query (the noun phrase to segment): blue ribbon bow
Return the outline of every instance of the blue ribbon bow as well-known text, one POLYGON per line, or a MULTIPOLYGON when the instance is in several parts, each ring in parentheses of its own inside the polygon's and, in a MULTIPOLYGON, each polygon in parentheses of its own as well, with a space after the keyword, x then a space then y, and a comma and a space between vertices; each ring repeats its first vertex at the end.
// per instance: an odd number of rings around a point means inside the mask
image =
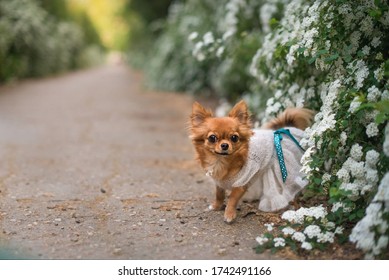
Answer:
POLYGON ((296 140, 290 132, 289 129, 285 129, 284 128, 274 131, 274 142, 277 155, 280 166, 282 178, 283 182, 285 183, 288 174, 287 171, 285 164, 283 153, 282 149, 281 142, 283 138, 281 134, 285 134, 286 135, 303 151, 305 151, 301 146, 297 140, 296 140))

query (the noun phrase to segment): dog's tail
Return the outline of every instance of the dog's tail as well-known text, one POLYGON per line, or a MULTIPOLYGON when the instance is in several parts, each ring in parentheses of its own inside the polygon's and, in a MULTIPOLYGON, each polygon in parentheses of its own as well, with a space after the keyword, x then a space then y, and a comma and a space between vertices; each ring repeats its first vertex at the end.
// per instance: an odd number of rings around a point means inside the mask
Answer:
POLYGON ((288 108, 280 114, 275 118, 264 124, 262 127, 266 129, 271 129, 275 130, 281 128, 290 126, 298 128, 302 130, 306 129, 307 127, 311 125, 314 115, 314 111, 304 108, 288 108))

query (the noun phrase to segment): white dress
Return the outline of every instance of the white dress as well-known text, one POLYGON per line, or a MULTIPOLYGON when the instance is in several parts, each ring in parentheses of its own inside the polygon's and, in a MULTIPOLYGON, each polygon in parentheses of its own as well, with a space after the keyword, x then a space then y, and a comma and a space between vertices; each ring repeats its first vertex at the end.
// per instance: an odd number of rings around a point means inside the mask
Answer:
MULTIPOLYGON (((274 130, 255 129, 249 143, 249 150, 248 159, 246 163, 237 175, 227 180, 214 180, 217 185, 224 189, 230 189, 236 187, 249 186, 243 200, 259 200, 259 204, 258 209, 267 212, 276 211, 286 207, 289 203, 296 195, 300 191, 305 187, 307 183, 304 179, 305 174, 300 172, 301 166, 300 162, 303 152, 287 135, 283 135, 281 143, 286 168, 288 175, 285 182, 283 183, 280 166, 274 145, 274 130)), ((293 127, 288 127, 292 135, 299 141, 303 136, 303 131, 293 127)))

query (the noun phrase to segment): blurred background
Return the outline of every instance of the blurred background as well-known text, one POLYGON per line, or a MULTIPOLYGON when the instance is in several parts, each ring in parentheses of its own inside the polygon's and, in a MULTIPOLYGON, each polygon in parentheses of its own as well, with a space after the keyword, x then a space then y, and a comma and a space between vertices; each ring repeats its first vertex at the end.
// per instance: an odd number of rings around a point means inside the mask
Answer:
POLYGON ((232 102, 243 96, 257 109, 264 106, 269 95, 268 90, 260 85, 250 73, 249 69, 252 59, 259 47, 262 39, 272 28, 281 14, 283 5, 279 3, 272 4, 268 10, 266 1, 247 1, 244 6, 240 1, 178 0, 114 0, 0 0, 0 84, 31 77, 41 77, 78 69, 100 65, 107 62, 126 62, 133 68, 143 71, 145 78, 145 84, 148 88, 167 91, 187 92, 232 102), (259 17, 260 11, 264 16, 259 17))
POLYGON ((161 0, 148 1, 130 0, 0 0, 0 83, 4 83, 14 80, 29 77, 40 77, 66 71, 98 65, 104 63, 107 57, 127 57, 131 50, 146 48, 146 43, 150 45, 158 33, 157 21, 165 18, 171 1, 161 0))

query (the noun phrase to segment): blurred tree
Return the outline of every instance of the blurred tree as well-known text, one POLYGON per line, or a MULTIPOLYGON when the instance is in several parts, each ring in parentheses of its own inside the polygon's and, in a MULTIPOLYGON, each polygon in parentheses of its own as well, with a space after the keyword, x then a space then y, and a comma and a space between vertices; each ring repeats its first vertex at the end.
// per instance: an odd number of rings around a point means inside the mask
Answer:
POLYGON ((117 0, 113 1, 107 0, 68 0, 69 8, 76 11, 81 10, 85 12, 98 31, 103 45, 108 49, 123 51, 128 48, 131 27, 129 23, 132 16, 126 8, 129 4, 130 0, 117 0))
POLYGON ((152 0, 148 1, 140 0, 131 0, 128 6, 129 9, 132 10, 138 14, 141 19, 148 25, 156 20, 165 18, 167 15, 170 4, 174 1, 170 0, 152 0))
POLYGON ((95 44, 101 46, 102 44, 99 34, 87 13, 85 9, 69 9, 69 1, 63 0, 37 0, 40 4, 48 13, 56 18, 61 21, 70 21, 75 23, 79 25, 83 31, 85 38, 86 42, 91 44, 95 44))
POLYGON ((66 4, 64 0, 38 0, 38 1, 43 8, 52 15, 61 20, 70 20, 71 18, 69 11, 66 4))
POLYGON ((165 20, 167 17, 172 0, 152 0, 148 1, 140 0, 131 0, 127 6, 127 13, 131 13, 132 17, 130 23, 132 28, 130 36, 129 55, 129 60, 133 67, 142 68, 145 63, 145 61, 149 59, 149 54, 151 51, 153 45, 157 38, 161 33, 165 25, 165 20))

